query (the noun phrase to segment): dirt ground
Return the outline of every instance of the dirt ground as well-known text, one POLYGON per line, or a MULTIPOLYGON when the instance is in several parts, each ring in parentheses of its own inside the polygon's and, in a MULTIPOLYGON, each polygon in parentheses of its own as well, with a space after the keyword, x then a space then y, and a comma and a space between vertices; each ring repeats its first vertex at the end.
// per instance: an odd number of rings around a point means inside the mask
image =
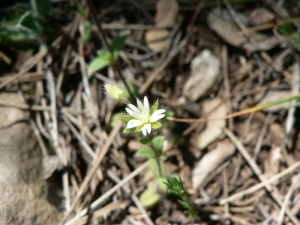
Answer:
MULTIPOLYGON (((0 212, 5 224, 168 224, 300 224, 300 113, 299 109, 300 87, 300 16, 300 0, 187 0, 162 0, 68 1, 52 0, 50 7, 52 12, 43 18, 34 15, 33 2, 1 3, 0 60, 0 109, 5 115, 0 123, 0 156, 0 167, 3 172, 0 178, 1 202, 0 212), (137 99, 148 98, 151 105, 158 99, 160 109, 166 109, 166 116, 161 121, 162 127, 154 131, 154 135, 162 135, 164 139, 162 162, 166 175, 180 176, 197 212, 196 219, 192 223, 176 196, 168 194, 166 189, 149 167, 152 162, 136 155, 141 146, 136 134, 124 134, 126 125, 119 121, 120 115, 125 115, 126 104, 115 101, 104 93, 103 86, 108 83, 116 85, 128 91, 128 100, 135 105, 137 99), (109 52, 113 42, 124 31, 130 31, 116 61, 90 74, 91 63, 98 55, 100 50, 109 52), (5 30, 14 16, 19 19, 28 8, 37 32, 24 37, 20 34, 18 41, 13 41, 5 30)), ((21 24, 22 32, 26 32, 28 20, 21 24)))

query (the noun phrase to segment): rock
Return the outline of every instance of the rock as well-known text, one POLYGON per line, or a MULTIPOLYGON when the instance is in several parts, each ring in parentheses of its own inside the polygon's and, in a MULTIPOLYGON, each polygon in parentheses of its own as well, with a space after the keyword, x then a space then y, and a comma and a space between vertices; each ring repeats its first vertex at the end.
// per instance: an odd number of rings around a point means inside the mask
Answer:
POLYGON ((192 61, 191 66, 191 74, 184 86, 183 91, 183 95, 192 101, 195 101, 205 94, 215 83, 219 75, 220 69, 220 63, 219 59, 212 54, 211 51, 206 49, 201 52, 199 56, 195 57, 192 61))
MULTIPOLYGON (((61 216, 57 209, 46 200, 45 189, 45 182, 43 178, 42 165, 42 155, 32 130, 29 124, 24 111, 14 108, 0 107, 0 172, 0 200, 1 204, 0 209, 0 224, 32 224, 36 225, 51 224, 57 224, 61 216)), ((21 103, 18 98, 17 94, 0 93, 1 102, 7 102, 17 104, 21 103)))
MULTIPOLYGON (((179 6, 176 0, 161 0, 159 1, 158 1, 156 6, 157 10, 156 13, 155 22, 157 27, 173 27, 176 23, 177 18, 179 11, 179 6)), ((170 42, 168 38, 170 31, 166 29, 161 29, 163 30, 150 30, 146 32, 145 37, 147 45, 151 50, 156 51, 158 52, 163 50, 170 42)))
MULTIPOLYGON (((237 33, 240 32, 240 29, 232 19, 227 17, 224 10, 214 9, 209 13, 208 17, 208 21, 209 27, 213 30, 222 38, 228 43, 232 45, 246 50, 250 52, 261 50, 269 50, 282 41, 277 37, 273 35, 271 36, 255 32, 248 35, 248 39, 245 36, 237 36, 237 33), (247 40, 253 40, 253 44, 247 40)), ((242 15, 238 14, 239 17, 242 17, 242 15)), ((245 22, 244 26, 245 25, 247 27, 245 22)))

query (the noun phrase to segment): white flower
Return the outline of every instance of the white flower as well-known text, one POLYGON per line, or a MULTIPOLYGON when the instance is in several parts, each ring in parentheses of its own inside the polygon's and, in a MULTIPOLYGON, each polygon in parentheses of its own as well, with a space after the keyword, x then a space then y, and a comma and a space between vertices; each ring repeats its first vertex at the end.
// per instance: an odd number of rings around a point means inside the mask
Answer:
POLYGON ((127 104, 129 108, 125 108, 129 115, 128 122, 126 127, 127 129, 136 128, 135 132, 138 132, 142 131, 143 135, 146 136, 146 135, 151 133, 151 129, 156 129, 160 127, 161 125, 162 124, 156 121, 166 116, 164 114, 166 110, 162 109, 157 110, 158 106, 158 102, 156 100, 156 103, 150 109, 148 99, 145 95, 144 99, 144 103, 143 105, 139 99, 137 99, 137 107, 131 104, 127 104))

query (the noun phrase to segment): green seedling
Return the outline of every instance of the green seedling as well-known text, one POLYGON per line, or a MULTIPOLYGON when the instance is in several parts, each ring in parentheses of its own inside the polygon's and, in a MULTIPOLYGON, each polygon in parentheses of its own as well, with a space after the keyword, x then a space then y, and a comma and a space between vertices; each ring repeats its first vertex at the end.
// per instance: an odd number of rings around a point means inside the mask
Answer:
POLYGON ((188 193, 185 191, 183 183, 180 177, 170 176, 168 176, 167 175, 165 184, 168 186, 168 193, 176 196, 180 198, 178 201, 185 209, 185 212, 189 217, 190 222, 194 222, 196 220, 197 216, 194 206, 192 202, 189 197, 188 193))
POLYGON ((110 47, 111 51, 107 51, 101 50, 97 52, 98 56, 90 63, 88 71, 89 76, 90 76, 99 70, 104 68, 115 63, 117 60, 120 52, 124 44, 127 37, 130 33, 129 31, 122 31, 116 39, 114 39, 110 47))

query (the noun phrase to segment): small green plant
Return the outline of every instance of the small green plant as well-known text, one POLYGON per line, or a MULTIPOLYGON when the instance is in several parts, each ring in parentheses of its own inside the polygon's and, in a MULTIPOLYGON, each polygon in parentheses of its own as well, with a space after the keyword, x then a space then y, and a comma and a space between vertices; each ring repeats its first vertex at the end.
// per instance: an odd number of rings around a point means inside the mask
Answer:
POLYGON ((117 60, 120 52, 122 48, 127 37, 130 33, 129 31, 122 31, 116 39, 114 39, 110 47, 111 51, 107 51, 101 50, 97 52, 98 56, 90 63, 88 71, 89 76, 90 76, 97 71, 115 63, 117 60))
POLYGON ((300 51, 300 26, 299 24, 296 31, 293 30, 293 27, 291 23, 287 22, 285 22, 280 29, 281 32, 285 37, 293 46, 297 51, 300 51))
POLYGON ((15 45, 21 47, 28 47, 28 44, 33 44, 37 41, 44 44, 43 34, 51 29, 51 28, 43 23, 47 17, 51 15, 51 4, 50 0, 45 0, 41 1, 37 0, 30 0, 30 8, 26 5, 17 4, 17 7, 24 12, 21 16, 12 16, 9 18, 2 18, 0 24, 0 41, 11 45, 15 45))
POLYGON ((165 183, 168 187, 169 188, 168 193, 179 197, 182 199, 177 201, 186 209, 185 212, 189 217, 190 221, 190 222, 194 222, 196 220, 197 216, 194 206, 192 202, 189 197, 188 193, 186 192, 184 188, 183 183, 180 177, 171 176, 167 176, 166 178, 166 182, 165 183))

